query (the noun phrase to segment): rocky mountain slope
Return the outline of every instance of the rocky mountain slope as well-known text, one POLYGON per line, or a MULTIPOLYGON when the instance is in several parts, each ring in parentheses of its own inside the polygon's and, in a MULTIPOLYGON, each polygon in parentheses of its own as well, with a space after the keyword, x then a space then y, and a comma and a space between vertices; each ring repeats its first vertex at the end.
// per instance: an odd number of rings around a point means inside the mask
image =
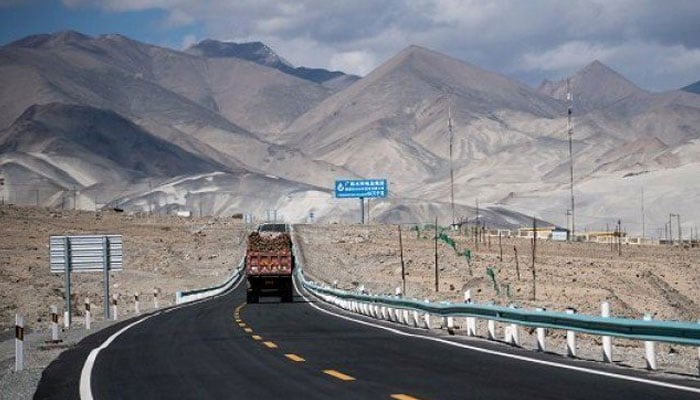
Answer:
POLYGON ((699 81, 692 84, 686 86, 682 88, 682 90, 690 92, 697 94, 700 94, 700 81, 699 81))
MULTIPOLYGON (((563 226, 569 202, 569 159, 566 126, 566 81, 546 82, 537 90, 503 76, 418 46, 408 47, 367 76, 340 90, 328 86, 346 79, 348 75, 306 77, 261 43, 239 45, 206 40, 185 52, 161 48, 112 34, 93 38, 74 32, 32 36, 0 48, 0 126, 4 126, 1 156, 4 198, 13 198, 9 189, 26 192, 13 200, 55 205, 67 190, 101 194, 101 204, 121 204, 133 210, 171 210, 183 208, 208 213, 252 212, 261 215, 273 209, 290 220, 336 222, 358 220, 358 202, 332 199, 332 183, 335 178, 376 177, 388 178, 390 198, 370 201, 370 220, 386 222, 451 221, 450 170, 454 171, 455 216, 474 218, 477 200, 493 224, 512 226, 524 224, 532 214, 563 226), (99 147, 124 130, 125 143, 146 144, 131 155, 126 144, 113 154, 99 147), (45 124, 31 119, 46 112, 55 123, 45 124), (94 123, 96 118, 113 121, 112 128, 94 123), (31 182, 49 185, 38 194, 31 182), (452 125, 452 161, 448 118, 452 125), (61 104, 80 105, 82 111, 61 104)), ((641 218, 637 196, 644 187, 648 227, 662 227, 669 213, 682 213, 686 230, 700 219, 692 200, 700 195, 696 177, 700 171, 700 95, 685 91, 647 93, 604 64, 595 61, 568 79, 573 98, 573 146, 577 226, 594 230, 622 217, 628 230, 641 234, 641 218)), ((78 205, 89 208, 98 204, 76 195, 78 205)))
POLYGON ((319 68, 295 67, 277 54, 268 46, 260 42, 249 42, 245 43, 225 42, 210 39, 206 39, 185 49, 187 53, 210 58, 238 58, 276 69, 282 72, 302 79, 321 84, 333 90, 339 90, 350 85, 361 77, 344 73, 339 71, 331 71, 319 68))

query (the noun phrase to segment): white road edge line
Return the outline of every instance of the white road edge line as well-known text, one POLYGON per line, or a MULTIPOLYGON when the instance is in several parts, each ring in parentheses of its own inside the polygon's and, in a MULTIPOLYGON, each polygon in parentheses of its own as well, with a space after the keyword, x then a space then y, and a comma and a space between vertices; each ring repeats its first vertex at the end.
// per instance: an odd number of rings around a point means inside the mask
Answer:
POLYGON ((417 338, 441 343, 470 350, 503 357, 559 368, 571 370, 597 375, 640 383, 685 391, 695 393, 700 393, 700 388, 697 388, 637 377, 575 366, 537 359, 524 356, 491 350, 438 338, 414 334, 365 321, 338 314, 320 307, 312 303, 297 286, 296 280, 292 280, 297 291, 307 302, 311 306, 322 312, 333 316, 360 324, 373 327, 391 332, 399 335, 417 338))
POLYGON ((207 298, 187 303, 164 310, 158 311, 152 314, 130 324, 112 335, 99 346, 90 352, 83 366, 81 373, 79 385, 80 400, 94 400, 91 388, 91 384, 92 370, 97 357, 100 351, 106 348, 120 335, 129 329, 152 317, 167 313, 182 308, 191 306, 226 295, 237 288, 243 280, 242 276, 237 283, 231 289, 217 295, 207 298))

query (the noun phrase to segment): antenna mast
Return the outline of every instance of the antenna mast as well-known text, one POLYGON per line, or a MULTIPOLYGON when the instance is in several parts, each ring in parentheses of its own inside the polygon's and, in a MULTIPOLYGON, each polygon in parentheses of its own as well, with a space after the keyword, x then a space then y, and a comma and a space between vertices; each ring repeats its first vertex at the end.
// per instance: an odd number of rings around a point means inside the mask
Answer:
POLYGON ((570 91, 570 81, 571 80, 567 79, 567 92, 566 96, 567 100, 567 129, 569 141, 570 170, 570 180, 571 202, 571 231, 570 240, 573 240, 575 236, 575 230, 574 185, 572 143, 573 130, 571 121, 572 117, 572 95, 570 91))
POLYGON ((448 97, 448 120, 449 142, 449 147, 450 169, 450 195, 452 218, 452 225, 456 224, 455 217, 454 192, 454 180, 453 157, 453 135, 451 113, 451 103, 449 100, 450 98, 448 97))

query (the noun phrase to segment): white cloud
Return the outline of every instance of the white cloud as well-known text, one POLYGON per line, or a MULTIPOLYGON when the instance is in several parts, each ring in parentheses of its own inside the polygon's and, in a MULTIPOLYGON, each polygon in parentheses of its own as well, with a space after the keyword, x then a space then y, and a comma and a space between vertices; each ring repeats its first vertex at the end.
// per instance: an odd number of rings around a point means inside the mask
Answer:
POLYGON ((700 49, 690 49, 680 45, 665 45, 635 41, 612 45, 608 45, 600 43, 595 44, 577 41, 565 43, 554 48, 538 53, 525 53, 516 64, 520 70, 539 70, 558 77, 569 75, 594 60, 598 60, 612 67, 634 82, 645 82, 644 88, 654 90, 662 90, 681 87, 700 78, 700 49))
POLYGON ((376 64, 376 58, 371 54, 364 51, 351 51, 334 54, 330 60, 330 68, 333 70, 339 70, 358 75, 365 75, 375 68, 376 64))
POLYGON ((594 60, 605 62, 616 52, 616 49, 597 44, 593 44, 580 41, 573 41, 558 46, 552 49, 539 53, 527 53, 522 56, 518 63, 522 69, 530 70, 534 69, 544 71, 551 71, 568 70, 578 68, 594 60))
POLYGON ((182 50, 186 49, 195 44, 198 42, 196 36, 192 35, 186 35, 183 39, 181 43, 181 48, 182 50))

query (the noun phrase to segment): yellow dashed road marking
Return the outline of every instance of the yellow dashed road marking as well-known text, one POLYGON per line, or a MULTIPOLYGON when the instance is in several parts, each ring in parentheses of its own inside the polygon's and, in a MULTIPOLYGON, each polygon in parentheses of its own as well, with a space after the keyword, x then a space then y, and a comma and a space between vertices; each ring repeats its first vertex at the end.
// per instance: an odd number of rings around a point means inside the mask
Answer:
POLYGON ((270 341, 267 341, 262 343, 269 348, 278 348, 278 347, 275 343, 270 341))
POLYGON ((405 394, 393 394, 390 396, 392 399, 401 400, 420 400, 416 398, 405 394))
POLYGON ((246 324, 244 323, 238 323, 238 324, 240 327, 245 328, 246 326, 246 324))
POLYGON ((252 339, 256 340, 257 341, 263 340, 262 339, 262 337, 258 335, 252 335, 252 339))
POLYGON ((355 379, 354 377, 347 375, 335 370, 323 370, 324 373, 344 381, 354 381, 355 379))
POLYGON ((246 328, 243 330, 247 333, 251 333, 254 331, 250 328, 246 328))
POLYGON ((285 354, 285 358, 286 357, 291 360, 297 362, 304 362, 305 360, 305 359, 295 354, 291 354, 291 353, 289 354, 285 354))

